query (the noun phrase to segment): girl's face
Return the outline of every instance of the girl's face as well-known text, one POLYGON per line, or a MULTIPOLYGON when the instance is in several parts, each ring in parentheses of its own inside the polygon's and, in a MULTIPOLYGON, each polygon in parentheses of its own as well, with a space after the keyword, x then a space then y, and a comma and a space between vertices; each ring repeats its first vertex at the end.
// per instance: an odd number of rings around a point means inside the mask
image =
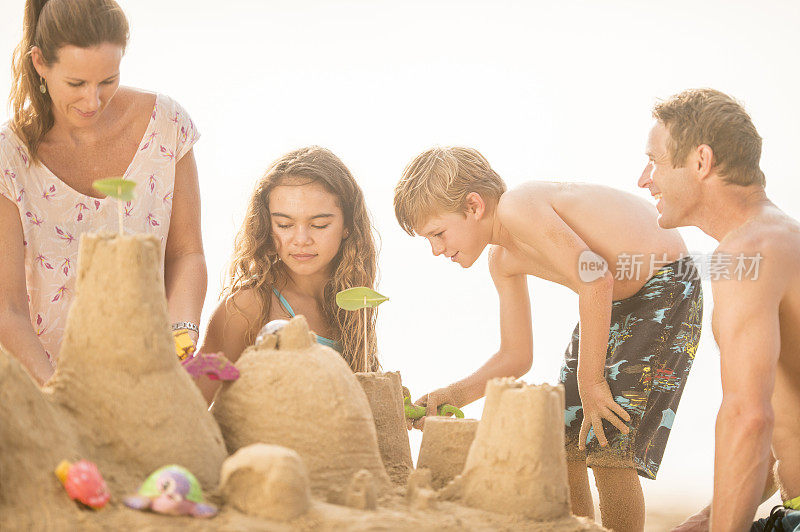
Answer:
POLYGON ((37 72, 44 78, 48 92, 52 101, 53 114, 57 121, 64 121, 73 127, 85 127, 94 123, 113 97, 119 87, 120 79, 119 71, 124 49, 118 45, 107 43, 88 48, 81 48, 67 44, 58 50, 57 61, 50 65, 45 64, 40 50, 35 47, 32 51, 32 59, 37 72))
POLYGON ((272 235, 279 258, 296 275, 330 274, 331 263, 339 251, 342 240, 348 236, 348 231, 344 225, 344 217, 336 196, 327 191, 322 184, 305 180, 289 178, 270 192, 269 205, 272 235))

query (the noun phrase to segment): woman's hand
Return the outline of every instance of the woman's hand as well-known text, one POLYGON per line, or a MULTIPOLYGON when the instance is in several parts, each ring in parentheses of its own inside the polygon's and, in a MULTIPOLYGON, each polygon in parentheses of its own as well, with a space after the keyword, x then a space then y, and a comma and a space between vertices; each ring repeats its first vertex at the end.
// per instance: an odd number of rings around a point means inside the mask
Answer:
POLYGON ((28 369, 31 375, 40 387, 44 385, 54 374, 54 369, 48 360, 42 357, 41 360, 37 357, 36 361, 31 363, 28 369))
POLYGON ((608 442, 603 429, 602 420, 606 419, 624 434, 628 434, 629 430, 625 423, 631 420, 630 415, 618 404, 614 400, 608 384, 605 380, 600 380, 593 383, 584 385, 579 384, 579 392, 583 409, 583 420, 580 431, 578 444, 580 450, 584 449, 587 443, 586 439, 592 427, 601 446, 607 446, 608 442))

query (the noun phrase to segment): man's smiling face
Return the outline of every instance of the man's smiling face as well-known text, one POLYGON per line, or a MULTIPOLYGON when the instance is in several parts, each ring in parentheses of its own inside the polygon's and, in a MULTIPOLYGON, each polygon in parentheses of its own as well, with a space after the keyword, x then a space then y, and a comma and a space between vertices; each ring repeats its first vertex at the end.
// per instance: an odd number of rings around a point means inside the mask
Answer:
POLYGON ((677 168, 673 166, 668 146, 670 138, 668 128, 659 121, 654 124, 649 133, 646 151, 648 162, 638 181, 639 187, 648 189, 657 202, 656 207, 659 212, 658 224, 663 228, 673 228, 686 225, 687 216, 691 211, 697 197, 696 190, 698 183, 691 176, 688 167, 677 168))

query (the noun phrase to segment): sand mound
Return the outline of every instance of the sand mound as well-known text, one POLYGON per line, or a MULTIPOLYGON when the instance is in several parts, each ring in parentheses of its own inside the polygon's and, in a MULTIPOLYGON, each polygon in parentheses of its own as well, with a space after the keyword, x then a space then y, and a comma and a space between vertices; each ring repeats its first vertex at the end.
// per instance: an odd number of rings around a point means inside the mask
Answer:
POLYGON ((367 397, 375 423, 377 433, 379 449, 384 466, 392 482, 401 486, 405 485, 409 474, 413 467, 409 440, 405 422, 401 377, 399 372, 366 372, 355 374, 367 397))
MULTIPOLYGON (((26 515, 18 511, 35 501, 47 500, 36 508, 55 508, 61 522, 75 511, 75 505, 66 498, 52 471, 61 459, 85 458, 96 462, 114 494, 133 492, 149 473, 165 464, 178 463, 192 471, 207 490, 216 486, 220 468, 226 454, 221 434, 198 390, 176 359, 169 330, 163 282, 159 275, 159 241, 151 236, 120 237, 107 235, 83 235, 80 244, 76 296, 71 305, 57 371, 45 390, 39 390, 17 362, 4 352, 0 357, 2 399, 0 410, 0 486, 16 488, 0 490, 0 507, 14 507, 22 529, 26 515), (29 496, 27 489, 36 490, 36 496, 29 496)), ((30 517, 41 527, 40 515, 30 517)))
POLYGON ((460 487, 462 500, 469 506, 509 514, 518 514, 537 521, 554 520, 570 516, 569 493, 564 445, 563 418, 564 401, 563 388, 548 385, 532 386, 508 378, 491 380, 487 385, 484 410, 462 474, 454 483, 460 487))
POLYGON ((430 469, 431 475, 432 488, 440 489, 463 472, 470 447, 475 437, 479 422, 474 419, 461 419, 435 416, 426 419, 422 442, 420 449, 417 467, 430 469))
POLYGON ((297 453, 284 447, 264 444, 254 444, 240 449, 224 462, 221 473, 220 490, 230 505, 247 514, 280 521, 288 521, 306 513, 310 506, 310 492, 308 476, 304 463, 297 453))
POLYGON ((356 472, 365 469, 373 474, 379 489, 388 485, 388 478, 379 455, 375 425, 366 396, 348 366, 337 352, 314 341, 304 317, 298 316, 275 335, 266 335, 260 343, 245 350, 237 363, 240 379, 224 386, 215 403, 214 411, 230 453, 253 443, 266 443, 287 447, 296 451, 307 465, 313 492, 326 498, 331 490, 344 492, 356 472))

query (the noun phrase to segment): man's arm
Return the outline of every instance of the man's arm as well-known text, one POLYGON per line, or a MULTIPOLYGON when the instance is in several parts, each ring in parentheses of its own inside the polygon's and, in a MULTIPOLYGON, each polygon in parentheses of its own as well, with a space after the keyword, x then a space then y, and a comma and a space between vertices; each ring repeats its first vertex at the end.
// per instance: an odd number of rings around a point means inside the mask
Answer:
POLYGON ((720 349, 723 397, 716 424, 714 482, 711 522, 712 530, 749 530, 766 483, 771 456, 771 441, 774 417, 771 401, 780 349, 779 307, 786 276, 781 272, 780 255, 777 250, 761 250, 764 257, 757 280, 745 278, 712 281, 714 307, 712 322, 716 339, 720 349))
MULTIPOLYGON (((689 517, 679 525, 672 529, 672 532, 708 532, 710 525, 710 519, 712 506, 710 502, 706 507, 689 517)), ((778 489, 774 473, 775 460, 774 455, 770 454, 770 461, 768 467, 768 473, 764 488, 760 499, 759 506, 768 500, 778 489)))

